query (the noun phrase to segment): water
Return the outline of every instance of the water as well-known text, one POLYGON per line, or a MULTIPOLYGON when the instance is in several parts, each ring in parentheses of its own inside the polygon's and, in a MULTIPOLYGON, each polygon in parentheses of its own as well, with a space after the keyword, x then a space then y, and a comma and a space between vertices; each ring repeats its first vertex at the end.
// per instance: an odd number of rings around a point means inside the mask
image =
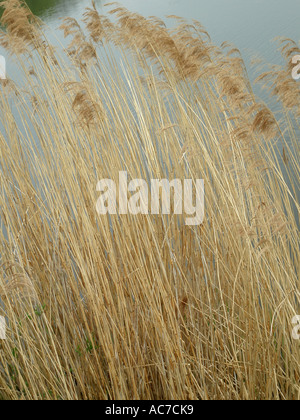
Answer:
MULTIPOLYGON (((251 57, 256 54, 262 57, 264 61, 276 63, 280 62, 280 55, 276 51, 276 46, 272 40, 279 35, 299 41, 300 0, 173 0, 121 0, 120 3, 129 9, 140 13, 146 16, 154 15, 160 17, 172 14, 178 15, 188 19, 197 19, 205 26, 214 41, 219 44, 226 40, 234 43, 242 52, 244 57, 249 64, 251 57)), ((62 34, 57 31, 61 17, 72 16, 80 20, 85 8, 91 5, 91 0, 27 0, 27 3, 33 12, 44 20, 49 28, 49 32, 54 31, 56 36, 62 41, 62 34)), ((103 13, 109 8, 104 6, 106 2, 101 0, 94 1, 103 13)), ((254 71, 250 69, 251 76, 254 71)))
MULTIPOLYGON (((197 19, 205 26, 214 41, 219 44, 226 40, 234 43, 242 51, 246 58, 255 53, 260 55, 267 61, 278 62, 279 56, 275 51, 275 46, 272 40, 279 35, 299 41, 299 29, 300 7, 299 0, 175 0, 121 0, 120 3, 129 9, 140 13, 146 16, 154 15, 160 17, 173 14, 189 19, 197 19)), ((59 17, 72 16, 80 20, 85 8, 91 5, 91 0, 27 0, 28 5, 34 13, 42 18, 52 30, 56 31, 60 23, 59 17)), ((94 1, 101 11, 105 12, 108 8, 104 6, 106 2, 101 0, 94 1)), ((56 36, 61 36, 57 31, 56 36)))
MULTIPOLYGON (((273 40, 279 35, 299 41, 299 29, 300 7, 299 0, 170 0, 123 0, 119 2, 130 10, 138 12, 146 16, 157 16, 163 18, 168 15, 177 15, 189 19, 199 20, 207 30, 215 43, 219 45, 226 40, 235 44, 241 51, 247 66, 252 83, 259 73, 260 69, 251 66, 251 58, 260 57, 264 63, 270 63, 277 64, 281 63, 281 57, 273 40)), ((60 45, 65 43, 62 32, 57 30, 61 23, 61 18, 71 16, 81 20, 86 7, 91 6, 91 0, 26 0, 31 10, 45 22, 47 35, 53 45, 60 45)), ((18 70, 12 58, 7 56, 7 52, 0 47, 0 55, 5 55, 7 62, 7 71, 10 78, 18 80, 18 70)), ((103 14, 110 8, 105 7, 106 0, 95 0, 96 5, 103 14)))
MULTIPOLYGON (((299 29, 300 7, 299 0, 155 0, 122 0, 119 2, 130 10, 141 13, 145 16, 157 16, 163 18, 168 15, 177 15, 189 19, 195 19, 201 22, 207 30, 215 44, 219 45, 226 40, 235 44, 241 51, 246 64, 252 82, 262 69, 251 66, 251 58, 260 57, 264 63, 270 63, 277 64, 281 63, 281 57, 277 49, 277 45, 273 39, 277 37, 285 37, 299 41, 299 29)), ((71 16, 80 21, 86 7, 92 6, 91 0, 26 0, 31 10, 45 22, 47 35, 52 44, 59 46, 65 43, 62 32, 57 30, 61 23, 61 18, 71 16)), ((7 71, 10 78, 18 80, 18 70, 13 60, 4 50, 0 48, 0 53, 7 58, 7 71)), ((101 13, 105 13, 109 8, 105 6, 106 0, 94 0, 101 13)), ((255 91, 259 96, 268 101, 260 89, 256 86, 255 91)))

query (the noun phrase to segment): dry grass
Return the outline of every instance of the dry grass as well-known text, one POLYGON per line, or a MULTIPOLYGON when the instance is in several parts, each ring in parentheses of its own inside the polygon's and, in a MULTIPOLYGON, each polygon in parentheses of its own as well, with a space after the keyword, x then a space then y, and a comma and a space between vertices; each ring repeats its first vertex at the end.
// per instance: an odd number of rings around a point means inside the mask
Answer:
MULTIPOLYGON (((46 41, 41 25, 18 0, 3 1, 5 10, 2 20, 7 32, 1 34, 1 43, 14 54, 20 67, 20 81, 5 80, 0 89, 1 123, 0 144, 1 164, 0 243, 1 265, 0 290, 2 305, 0 313, 8 318, 7 340, 0 342, 0 399, 300 399, 300 345, 292 337, 292 318, 299 312, 299 236, 298 225, 299 151, 298 140, 299 84, 288 77, 286 70, 275 69, 264 78, 282 104, 280 120, 252 91, 243 61, 238 51, 228 44, 216 48, 199 23, 188 24, 175 16, 176 26, 170 30, 156 18, 147 19, 114 5, 109 8, 112 18, 100 16, 94 6, 85 13, 85 30, 74 19, 66 19, 62 26, 65 36, 70 37, 70 47, 61 55, 46 41), (99 217, 95 211, 97 181, 103 178, 117 179, 120 170, 127 170, 131 178, 204 178, 206 183, 206 212, 203 226, 187 227, 180 216, 141 216, 99 217)), ((282 51, 289 59, 289 46, 282 51)))

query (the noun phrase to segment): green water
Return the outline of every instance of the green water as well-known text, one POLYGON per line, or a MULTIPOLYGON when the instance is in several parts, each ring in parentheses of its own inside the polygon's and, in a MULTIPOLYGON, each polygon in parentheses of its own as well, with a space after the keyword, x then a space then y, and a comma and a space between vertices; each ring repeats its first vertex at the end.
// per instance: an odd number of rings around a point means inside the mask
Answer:
POLYGON ((53 15, 63 7, 67 4, 73 3, 72 1, 58 0, 27 0, 26 2, 30 8, 33 13, 38 16, 42 17, 45 15, 49 17, 49 16, 53 15))

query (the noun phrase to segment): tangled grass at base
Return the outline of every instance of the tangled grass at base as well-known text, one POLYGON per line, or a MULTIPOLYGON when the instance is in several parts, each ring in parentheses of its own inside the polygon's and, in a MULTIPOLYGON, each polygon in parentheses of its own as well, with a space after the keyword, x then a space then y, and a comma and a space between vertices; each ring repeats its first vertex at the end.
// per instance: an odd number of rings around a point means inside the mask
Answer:
POLYGON ((1 304, 0 315, 7 319, 7 339, 0 342, 0 399, 20 400, 63 399, 283 399, 298 400, 300 396, 300 342, 292 338, 292 320, 299 312, 299 234, 298 227, 300 83, 291 78, 291 56, 299 51, 300 46, 290 40, 278 41, 287 66, 272 68, 259 78, 277 102, 278 115, 253 93, 239 50, 226 43, 219 47, 212 44, 209 36, 198 22, 187 22, 175 16, 169 18, 170 29, 159 19, 142 17, 114 4, 108 5, 106 15, 102 17, 93 5, 86 11, 82 25, 70 18, 63 20, 61 29, 70 43, 67 49, 58 51, 47 41, 42 23, 18 0, 3 1, 1 43, 19 64, 20 80, 3 80, 0 87, 1 125, 0 136, 1 304), (117 179, 120 170, 126 170, 132 179, 205 179, 205 218, 202 226, 188 227, 181 216, 98 216, 95 207, 97 199, 96 185, 100 178, 117 179))

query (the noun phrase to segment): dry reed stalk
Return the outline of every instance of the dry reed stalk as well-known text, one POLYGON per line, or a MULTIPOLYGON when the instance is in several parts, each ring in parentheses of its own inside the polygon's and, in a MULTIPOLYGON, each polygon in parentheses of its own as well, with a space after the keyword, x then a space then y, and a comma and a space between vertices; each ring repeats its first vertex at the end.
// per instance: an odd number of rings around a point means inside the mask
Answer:
POLYGON ((12 30, 5 46, 14 50, 16 39, 26 50, 26 66, 22 55, 17 55, 24 80, 14 84, 10 81, 0 87, 1 127, 0 133, 1 177, 0 211, 1 229, 0 254, 2 263, 10 261, 10 272, 3 272, 0 283, 4 298, 0 312, 9 320, 7 340, 0 343, 0 399, 236 399, 299 399, 300 356, 299 343, 292 339, 292 319, 299 310, 299 255, 297 182, 289 183, 299 171, 299 148, 294 147, 298 128, 293 124, 292 109, 283 105, 287 123, 285 127, 253 93, 239 52, 225 43, 220 49, 212 45, 208 35, 196 21, 191 25, 176 17, 178 26, 170 30, 157 18, 146 19, 123 8, 113 8, 114 22, 98 13, 94 5, 84 14, 89 38, 77 22, 68 18, 63 24, 64 35, 73 37, 69 46, 61 55, 45 40, 40 27, 36 26, 20 1, 5 1, 4 21, 12 30), (95 210, 97 181, 104 178, 117 179, 120 170, 127 170, 130 178, 204 178, 206 182, 205 222, 200 227, 186 227, 181 216, 141 216, 99 217, 95 210), (28 20, 34 41, 9 20, 11 10, 28 20), (280 138, 284 145, 286 166, 280 166, 276 142, 280 138), (15 301, 10 295, 21 296, 34 293, 34 299, 15 301), (41 47, 35 42, 44 39, 41 47))

